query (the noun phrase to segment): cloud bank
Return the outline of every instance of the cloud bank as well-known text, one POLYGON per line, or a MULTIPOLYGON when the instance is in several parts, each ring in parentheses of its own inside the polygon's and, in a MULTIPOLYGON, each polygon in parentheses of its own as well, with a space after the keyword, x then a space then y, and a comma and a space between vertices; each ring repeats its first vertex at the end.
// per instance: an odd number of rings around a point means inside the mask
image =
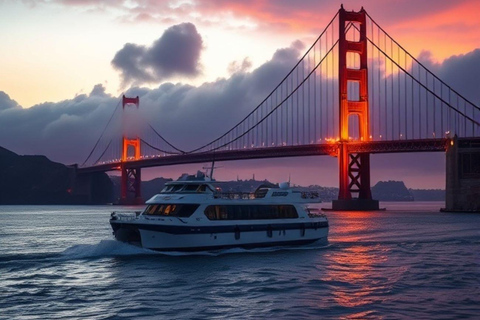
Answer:
MULTIPOLYGON (((142 116, 169 141, 181 149, 189 150, 208 142, 224 133, 251 111, 280 81, 298 60, 304 49, 300 43, 295 43, 290 47, 277 50, 270 60, 252 71, 247 71, 250 66, 248 60, 232 63, 231 76, 195 87, 190 85, 165 83, 154 89, 136 86, 127 91, 127 96, 139 96, 142 116)), ((105 88, 100 84, 95 86, 89 94, 83 94, 64 101, 42 103, 27 109, 22 108, 4 92, 0 91, 0 145, 20 154, 44 154, 52 160, 68 164, 84 161, 121 99, 105 93, 105 88)), ((185 57, 170 57, 152 58, 158 52, 162 53, 168 44, 182 49, 179 38, 198 35, 194 26, 186 24, 172 27, 149 48, 131 44, 132 52, 128 44, 115 55, 123 75, 130 81, 145 81, 149 79, 183 72, 193 74, 199 71, 195 54, 185 57), (177 64, 183 59, 191 63, 184 67, 177 64), (165 66, 169 58, 175 61, 174 66, 165 66), (135 60, 121 59, 121 53, 135 60)), ((450 85, 471 99, 475 104, 480 104, 478 85, 480 81, 480 49, 467 54, 450 58, 439 64, 428 59, 428 53, 421 60, 450 85)), ((380 156, 398 159, 395 169, 405 177, 409 171, 413 179, 425 176, 426 172, 432 175, 443 176, 444 167, 442 154, 421 156, 426 161, 403 161, 408 155, 380 156)), ((393 179, 390 161, 374 161, 373 176, 379 179, 393 179)), ((318 167, 318 160, 314 157, 301 163, 302 170, 318 167)), ((280 159, 278 163, 300 169, 296 159, 280 159)), ((324 169, 336 176, 330 157, 324 169)), ((195 47, 199 55, 202 39, 198 36, 195 47)), ((241 166, 256 167, 253 160, 241 166)), ((271 161, 258 161, 267 167, 271 167, 271 161)), ((324 184, 333 186, 336 182, 324 184)))

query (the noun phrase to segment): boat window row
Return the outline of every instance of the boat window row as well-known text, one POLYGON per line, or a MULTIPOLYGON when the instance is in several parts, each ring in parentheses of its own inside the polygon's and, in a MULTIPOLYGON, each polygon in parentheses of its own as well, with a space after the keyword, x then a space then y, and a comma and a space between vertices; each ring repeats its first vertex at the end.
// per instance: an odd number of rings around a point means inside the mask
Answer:
POLYGON ((167 216, 182 217, 186 218, 191 216, 195 212, 199 206, 199 204, 151 204, 153 205, 148 205, 143 214, 146 215, 167 216))
POLYGON ((291 219, 298 218, 298 213, 293 205, 209 205, 204 212, 206 217, 210 220, 252 220, 275 219, 291 219))

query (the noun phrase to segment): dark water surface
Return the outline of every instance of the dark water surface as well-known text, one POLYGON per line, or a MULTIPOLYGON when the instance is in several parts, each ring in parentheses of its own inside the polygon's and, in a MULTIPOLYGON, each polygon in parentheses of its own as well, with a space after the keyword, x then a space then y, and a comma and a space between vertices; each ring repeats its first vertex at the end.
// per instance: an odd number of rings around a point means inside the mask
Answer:
POLYGON ((443 202, 426 203, 383 203, 388 210, 383 212, 328 213, 330 224, 329 244, 325 246, 252 250, 234 250, 193 254, 157 253, 113 241, 108 222, 110 211, 119 207, 59 206, 0 206, 0 319, 245 319, 394 318, 425 319, 480 318, 480 214, 438 213, 443 202))

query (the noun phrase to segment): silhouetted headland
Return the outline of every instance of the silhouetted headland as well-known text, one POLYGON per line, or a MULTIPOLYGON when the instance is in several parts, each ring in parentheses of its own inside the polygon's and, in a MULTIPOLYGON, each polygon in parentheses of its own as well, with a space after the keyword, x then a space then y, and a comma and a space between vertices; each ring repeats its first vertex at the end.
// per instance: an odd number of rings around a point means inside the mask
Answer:
MULTIPOLYGON (((86 178, 77 176, 75 167, 50 161, 47 157, 40 155, 29 155, 21 156, 4 148, 0 147, 0 204, 98 204, 115 203, 120 196, 120 177, 116 176, 109 177, 106 173, 96 173, 86 178)), ((445 199, 445 191, 440 189, 429 190, 417 189, 408 189, 402 181, 379 181, 372 189, 374 198, 383 201, 441 201, 445 199)), ((261 183, 272 183, 266 180, 259 180, 250 179, 224 182, 222 187, 227 191, 254 191, 261 183)), ((158 178, 142 182, 143 197, 148 199, 160 191, 168 181, 173 181, 169 178, 158 178)), ((315 185, 305 186, 294 186, 298 188, 317 191, 322 201, 332 201, 338 197, 338 188, 315 185)))
POLYGON ((88 191, 88 195, 81 192, 82 186, 79 185, 79 180, 76 175, 75 168, 67 166, 63 164, 51 161, 47 157, 40 155, 19 155, 4 148, 0 147, 0 204, 7 205, 24 204, 100 204, 112 202, 113 196, 113 185, 106 173, 96 173, 90 177, 90 182, 91 186, 88 191))

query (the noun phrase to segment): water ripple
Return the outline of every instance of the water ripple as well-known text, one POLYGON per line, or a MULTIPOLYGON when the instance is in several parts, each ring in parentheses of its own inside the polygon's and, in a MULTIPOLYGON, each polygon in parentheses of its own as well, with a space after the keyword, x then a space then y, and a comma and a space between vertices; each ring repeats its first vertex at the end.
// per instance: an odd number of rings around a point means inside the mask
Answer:
POLYGON ((108 215, 103 207, 49 207, 36 212, 19 207, 0 208, 1 235, 0 240, 0 319, 262 319, 339 319, 380 319, 403 318, 428 319, 477 318, 480 313, 480 220, 478 215, 460 215, 439 214, 428 210, 415 212, 329 213, 330 227, 329 244, 306 247, 291 247, 251 250, 233 249, 191 254, 152 251, 113 241, 108 224, 108 215))

